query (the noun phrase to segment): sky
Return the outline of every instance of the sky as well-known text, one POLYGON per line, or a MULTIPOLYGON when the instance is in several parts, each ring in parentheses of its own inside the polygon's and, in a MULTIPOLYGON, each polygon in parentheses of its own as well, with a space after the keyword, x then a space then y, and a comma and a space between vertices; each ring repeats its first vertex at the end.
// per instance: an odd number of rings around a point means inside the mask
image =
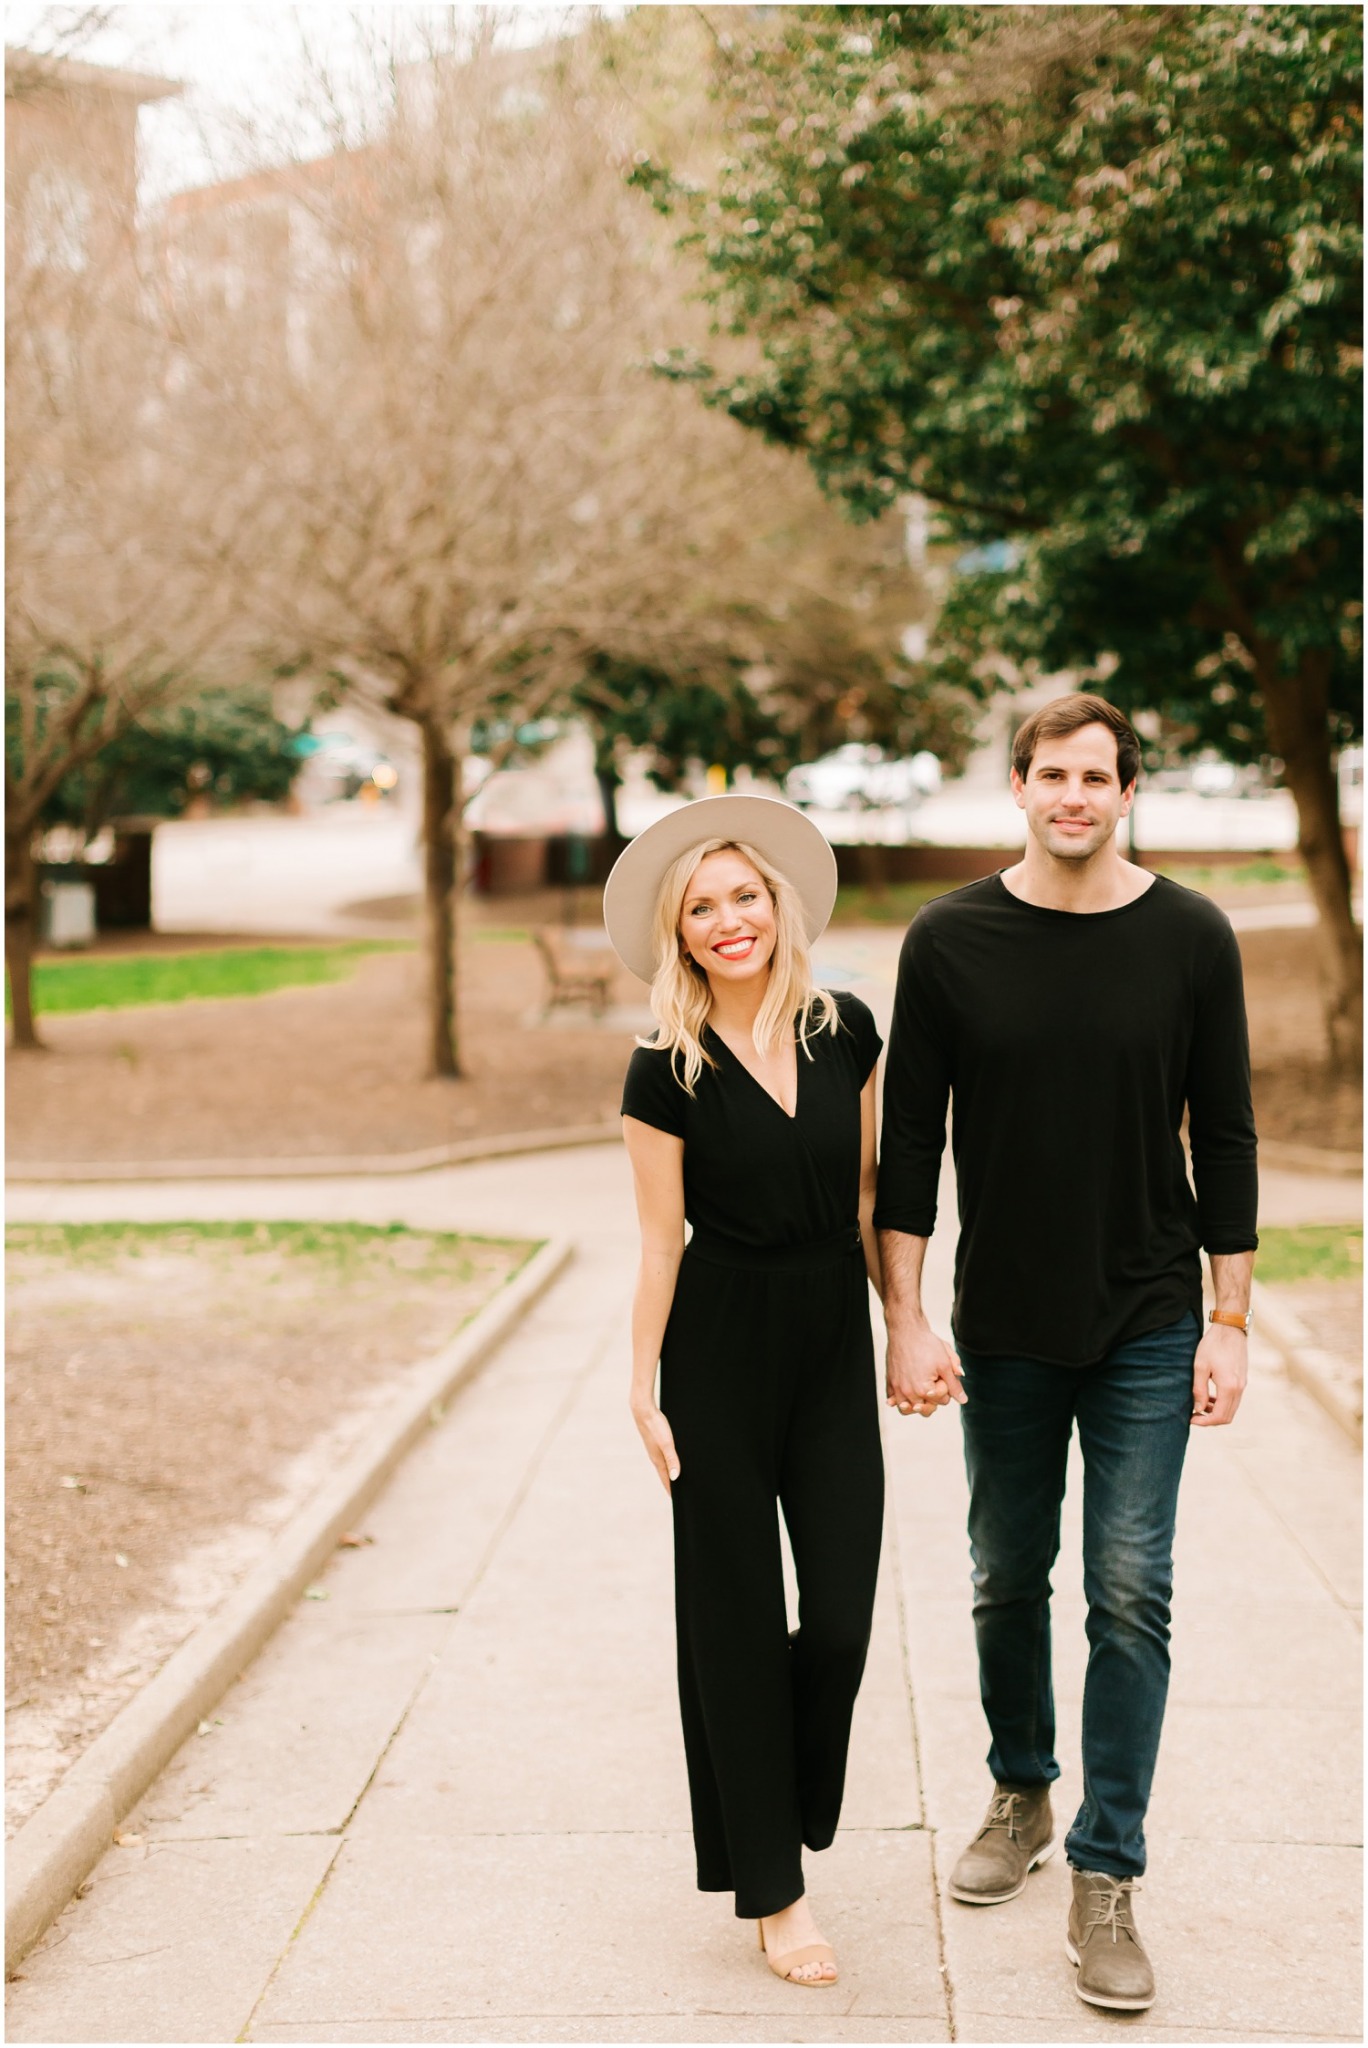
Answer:
MULTIPOLYGON (((140 196, 149 205, 177 190, 237 174, 264 148, 268 157, 323 153, 330 145, 329 134, 304 111, 311 60, 326 66, 343 100, 358 112, 371 69, 367 44, 392 42, 401 56, 419 53, 426 34, 459 34, 481 14, 497 13, 508 41, 531 42, 562 27, 574 10, 558 0, 526 0, 494 10, 469 6, 346 4, 265 5, 239 0, 198 0, 198 4, 144 4, 141 0, 108 7, 109 24, 70 52, 95 62, 172 77, 185 85, 182 98, 147 105, 140 116, 140 196)), ((36 48, 53 48, 53 39, 91 10, 77 6, 53 6, 37 0, 6 0, 5 42, 36 48)))

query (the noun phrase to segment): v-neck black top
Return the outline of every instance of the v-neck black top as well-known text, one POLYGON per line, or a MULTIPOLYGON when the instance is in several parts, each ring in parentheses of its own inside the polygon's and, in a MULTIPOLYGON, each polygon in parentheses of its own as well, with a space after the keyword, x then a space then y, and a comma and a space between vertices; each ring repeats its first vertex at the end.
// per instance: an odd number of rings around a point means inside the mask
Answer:
POLYGON ((840 1019, 836 1032, 814 1030, 798 1049, 796 1113, 791 1118, 717 1034, 705 1028, 703 1045, 717 1065, 705 1064, 690 1098, 665 1051, 639 1046, 632 1055, 624 1086, 622 1113, 683 1139, 685 1216, 695 1231, 759 1250, 801 1245, 828 1238, 858 1221, 861 1134, 860 1095, 883 1045, 867 1005, 848 992, 832 991, 840 1019))

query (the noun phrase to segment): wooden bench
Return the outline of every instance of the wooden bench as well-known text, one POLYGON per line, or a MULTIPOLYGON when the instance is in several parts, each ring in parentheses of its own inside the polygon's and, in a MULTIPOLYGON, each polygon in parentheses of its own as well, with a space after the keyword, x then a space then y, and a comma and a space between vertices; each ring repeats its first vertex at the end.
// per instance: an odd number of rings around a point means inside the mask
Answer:
POLYGON ((618 962, 603 929, 545 926, 535 929, 533 937, 547 971, 548 991, 542 1017, 548 1018, 556 1007, 588 1000, 595 1018, 604 1015, 618 962))

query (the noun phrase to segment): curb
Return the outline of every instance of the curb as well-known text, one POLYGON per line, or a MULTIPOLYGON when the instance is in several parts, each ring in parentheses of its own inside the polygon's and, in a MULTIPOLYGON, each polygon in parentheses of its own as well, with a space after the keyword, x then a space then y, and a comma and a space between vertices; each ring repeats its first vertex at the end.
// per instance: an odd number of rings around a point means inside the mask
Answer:
POLYGON ((1363 1172, 1363 1154, 1301 1145, 1294 1143, 1260 1138, 1258 1146, 1259 1163, 1274 1169, 1348 1177, 1361 1176, 1363 1172))
POLYGON ((1273 1296, 1267 1283, 1252 1282, 1251 1301, 1257 1325, 1278 1351, 1291 1378, 1320 1405, 1361 1450, 1363 1445, 1363 1417, 1342 1388, 1343 1364, 1315 1344, 1294 1310, 1273 1296))
POLYGON ((192 1633, 118 1714, 9 1843, 7 1852, 6 1971, 11 1971, 51 1924, 109 1845, 113 1829, 267 1641, 286 1613, 335 1550, 337 1541, 437 1417, 436 1410, 475 1373, 562 1270, 575 1249, 570 1238, 552 1238, 446 1348, 428 1361, 337 1471, 276 1537, 266 1554, 215 1614, 192 1633))
POLYGON ((537 1130, 460 1142, 410 1153, 352 1157, 280 1158, 235 1160, 71 1163, 13 1162, 6 1166, 6 1180, 15 1184, 312 1178, 408 1174, 530 1152, 620 1141, 620 1120, 589 1125, 537 1130))

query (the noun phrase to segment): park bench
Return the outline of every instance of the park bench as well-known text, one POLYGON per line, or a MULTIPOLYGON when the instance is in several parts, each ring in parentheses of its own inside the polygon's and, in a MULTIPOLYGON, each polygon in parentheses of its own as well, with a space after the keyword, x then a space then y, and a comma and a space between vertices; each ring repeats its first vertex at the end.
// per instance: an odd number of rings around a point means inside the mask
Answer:
POLYGON ((556 1007, 588 1000, 595 1018, 602 1016, 607 1007, 617 962, 604 929, 544 925, 533 932, 534 940, 547 971, 548 987, 542 1018, 548 1018, 556 1007))

